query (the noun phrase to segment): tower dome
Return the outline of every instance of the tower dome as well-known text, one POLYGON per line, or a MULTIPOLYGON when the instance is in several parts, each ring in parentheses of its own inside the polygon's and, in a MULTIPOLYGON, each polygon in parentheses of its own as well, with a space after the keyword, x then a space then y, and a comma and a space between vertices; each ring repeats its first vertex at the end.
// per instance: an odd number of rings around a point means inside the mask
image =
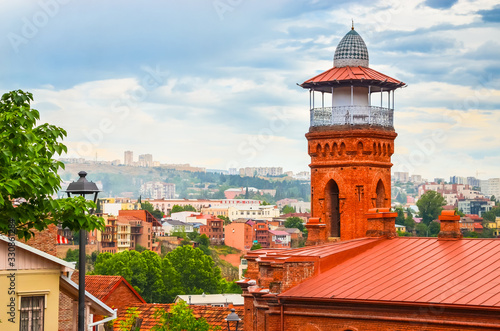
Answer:
POLYGON ((367 48, 365 43, 361 36, 352 28, 342 39, 339 43, 336 49, 334 57, 334 67, 343 67, 350 66, 357 67, 355 66, 368 67, 369 65, 369 57, 367 48))

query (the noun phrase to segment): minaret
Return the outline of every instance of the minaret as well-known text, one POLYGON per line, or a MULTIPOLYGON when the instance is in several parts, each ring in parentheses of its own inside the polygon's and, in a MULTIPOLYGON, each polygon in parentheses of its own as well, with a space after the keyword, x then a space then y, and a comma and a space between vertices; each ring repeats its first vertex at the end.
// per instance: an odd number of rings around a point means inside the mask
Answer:
POLYGON ((393 127, 394 97, 394 90, 407 85, 402 82, 369 68, 368 50, 361 36, 353 28, 342 38, 336 49, 332 68, 304 82, 300 86, 310 91, 310 127, 306 137, 308 141, 308 152, 311 158, 311 194, 313 222, 321 225, 326 233, 320 240, 313 235, 307 244, 319 243, 324 241, 347 240, 365 236, 367 228, 365 213, 372 208, 389 208, 391 203, 391 156, 394 151, 394 141, 397 135, 393 127))

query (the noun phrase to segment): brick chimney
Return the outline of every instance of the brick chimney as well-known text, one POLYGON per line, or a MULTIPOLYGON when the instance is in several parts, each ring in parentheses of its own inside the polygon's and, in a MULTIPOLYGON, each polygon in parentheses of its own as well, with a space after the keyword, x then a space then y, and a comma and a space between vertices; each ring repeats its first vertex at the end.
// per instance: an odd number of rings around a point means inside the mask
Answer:
POLYGON ((439 217, 440 223, 440 231, 438 235, 438 240, 454 240, 461 239, 463 236, 460 230, 459 221, 461 216, 457 215, 456 210, 443 210, 439 217))
POLYGON ((308 231, 308 236, 306 246, 311 246, 316 245, 323 244, 327 242, 327 231, 326 224, 321 222, 321 218, 315 218, 311 217, 305 226, 308 231))
POLYGON ((391 212, 390 208, 374 208, 369 210, 365 215, 367 219, 367 228, 366 237, 384 237, 390 239, 398 236, 395 227, 395 220, 397 216, 397 212, 391 212))

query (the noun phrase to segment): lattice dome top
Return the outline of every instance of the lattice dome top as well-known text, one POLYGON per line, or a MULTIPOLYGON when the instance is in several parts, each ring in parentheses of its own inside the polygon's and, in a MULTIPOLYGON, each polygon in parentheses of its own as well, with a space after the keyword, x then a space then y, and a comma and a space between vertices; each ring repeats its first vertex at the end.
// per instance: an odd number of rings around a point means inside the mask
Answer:
POLYGON ((358 66, 367 67, 369 66, 369 58, 368 51, 366 45, 364 41, 358 33, 352 28, 342 39, 339 43, 336 49, 334 57, 334 67, 358 66))

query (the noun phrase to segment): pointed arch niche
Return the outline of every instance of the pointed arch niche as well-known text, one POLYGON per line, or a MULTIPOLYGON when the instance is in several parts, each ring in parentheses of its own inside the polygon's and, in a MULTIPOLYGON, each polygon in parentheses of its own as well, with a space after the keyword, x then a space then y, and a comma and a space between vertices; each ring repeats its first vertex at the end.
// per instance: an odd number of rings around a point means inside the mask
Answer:
POLYGON ((377 184, 376 191, 376 208, 382 208, 384 207, 385 199, 385 188, 383 183, 382 180, 379 180, 377 184))
POLYGON ((340 237, 340 223, 339 192, 339 188, 336 182, 332 178, 327 184, 325 190, 325 197, 326 203, 325 205, 326 223, 330 225, 330 237, 340 237))

